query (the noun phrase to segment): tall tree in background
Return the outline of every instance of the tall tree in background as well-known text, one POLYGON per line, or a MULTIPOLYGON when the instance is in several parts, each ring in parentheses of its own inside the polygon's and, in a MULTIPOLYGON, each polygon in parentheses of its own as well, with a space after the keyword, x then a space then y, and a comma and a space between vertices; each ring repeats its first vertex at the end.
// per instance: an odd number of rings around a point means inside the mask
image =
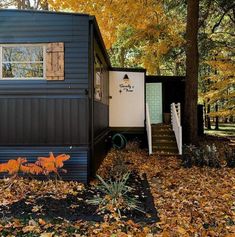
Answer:
MULTIPOLYGON (((150 74, 164 75, 165 69, 165 65, 163 68, 163 63, 166 55, 173 51, 178 51, 184 42, 183 35, 185 28, 184 19, 180 18, 173 10, 174 6, 168 7, 164 0, 155 1, 157 0, 114 0, 110 1, 104 0, 48 0, 51 8, 57 11, 66 9, 75 12, 85 12, 96 16, 98 22, 107 48, 111 57, 112 63, 116 66, 141 66, 147 69, 150 74)), ((176 60, 174 59, 170 65, 173 69, 176 60)))
POLYGON ((197 119, 198 90, 198 71, 199 65, 198 42, 199 18, 199 0, 188 0, 187 13, 186 39, 187 43, 186 48, 186 71, 185 106, 184 124, 185 128, 185 135, 186 143, 194 143, 197 139, 198 128, 197 119))
POLYGON ((16 8, 22 10, 26 9, 43 10, 49 10, 49 5, 47 0, 0 0, 0 9, 3 8, 15 7, 16 8))
MULTIPOLYGON (((200 42, 200 53, 201 51, 200 59, 201 61, 199 87, 200 99, 209 110, 205 111, 206 113, 207 122, 210 122, 209 118, 216 119, 216 122, 227 121, 233 122, 235 117, 235 83, 234 85, 235 77, 235 52, 234 48, 235 36, 234 32, 235 24, 235 5, 232 1, 220 0, 212 1, 207 11, 208 13, 207 18, 199 33, 202 37, 199 38, 200 42)), ((217 123, 215 124, 219 127, 217 123)))
MULTIPOLYGON (((96 16, 113 66, 118 67, 142 67, 146 68, 148 74, 170 76, 174 75, 183 77, 186 73, 185 38, 187 5, 185 0, 77 0, 0 0, 0 8, 9 8, 66 11, 89 13, 96 16)), ((195 45, 196 36, 193 32, 197 31, 194 25, 199 21, 198 43, 198 50, 200 53, 198 74, 199 86, 199 101, 205 105, 205 120, 210 128, 210 119, 218 117, 220 121, 234 121, 235 115, 235 108, 234 104, 235 98, 234 74, 235 60, 234 44, 235 40, 234 30, 235 24, 235 8, 234 1, 222 0, 200 0, 200 9, 199 20, 194 17, 198 7, 198 1, 189 1, 190 4, 194 4, 189 12, 188 18, 189 22, 187 30, 188 50, 187 71, 186 114, 185 124, 188 128, 186 134, 196 133, 196 100, 197 96, 196 91, 197 85, 192 85, 192 80, 197 84, 195 68, 198 61, 195 45)), ((195 139, 187 138, 191 141, 195 139)))

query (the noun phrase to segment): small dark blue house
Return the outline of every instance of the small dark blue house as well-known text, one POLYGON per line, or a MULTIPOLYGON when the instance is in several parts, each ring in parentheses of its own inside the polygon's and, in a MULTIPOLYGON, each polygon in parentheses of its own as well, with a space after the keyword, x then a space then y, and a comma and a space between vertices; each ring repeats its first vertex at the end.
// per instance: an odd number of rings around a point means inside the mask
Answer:
POLYGON ((72 155, 66 166, 68 172, 65 178, 86 182, 90 173, 94 173, 107 149, 107 136, 109 129, 108 99, 109 70, 111 66, 94 16, 83 14, 59 13, 34 11, 0 10, 0 134, 0 162, 20 156, 26 157, 30 161, 35 160, 37 156, 47 156, 50 151, 56 154, 64 153, 72 155))
POLYGON ((170 147, 170 151, 181 152, 182 148, 182 132, 180 120, 180 104, 184 100, 182 91, 185 86, 176 78, 164 78, 146 77, 146 71, 142 69, 112 68, 95 17, 85 14, 80 14, 34 11, 17 10, 0 10, 0 163, 18 157, 25 157, 30 161, 34 161, 39 156, 48 156, 50 151, 57 155, 63 153, 69 154, 71 158, 66 164, 67 174, 64 175, 64 179, 71 179, 86 182, 97 170, 108 149, 108 138, 111 131, 145 136, 148 140, 149 154, 170 147), (164 115, 171 113, 171 125, 162 126, 164 115), (169 135, 169 127, 173 128, 167 141, 165 137, 169 135), (166 130, 167 134, 158 133, 166 130))

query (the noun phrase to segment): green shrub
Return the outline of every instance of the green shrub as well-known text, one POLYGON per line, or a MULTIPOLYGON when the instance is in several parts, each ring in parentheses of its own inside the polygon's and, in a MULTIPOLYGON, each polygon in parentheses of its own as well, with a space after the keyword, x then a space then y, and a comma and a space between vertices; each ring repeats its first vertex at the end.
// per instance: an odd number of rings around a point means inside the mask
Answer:
POLYGON ((184 146, 183 150, 183 154, 182 158, 183 162, 183 166, 188 167, 192 167, 193 165, 202 167, 205 166, 214 167, 218 168, 221 167, 221 163, 220 154, 217 149, 214 143, 213 145, 203 145, 199 147, 197 147, 193 145, 184 146))
POLYGON ((196 146, 189 144, 191 145, 185 145, 183 148, 183 156, 182 154, 183 166, 186 167, 192 167, 192 165, 199 165, 201 161, 201 158, 200 151, 196 146))
POLYGON ((235 154, 234 150, 230 147, 226 147, 224 152, 225 156, 225 159, 228 167, 235 168, 235 154))

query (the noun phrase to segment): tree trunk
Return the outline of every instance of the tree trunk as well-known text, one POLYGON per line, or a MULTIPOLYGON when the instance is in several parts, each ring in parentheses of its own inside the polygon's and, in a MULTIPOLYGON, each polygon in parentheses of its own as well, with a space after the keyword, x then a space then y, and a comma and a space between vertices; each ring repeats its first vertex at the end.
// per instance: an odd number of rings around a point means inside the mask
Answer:
POLYGON ((26 9, 26 7, 25 0, 22 0, 22 9, 26 9))
POLYGON ((210 131, 211 129, 211 125, 209 113, 210 113, 210 105, 208 102, 207 109, 207 127, 210 131))
POLYGON ((22 9, 22 4, 21 0, 17 0, 17 9, 22 9))
POLYGON ((161 74, 160 65, 158 61, 156 64, 156 74, 157 76, 161 76, 161 74))
POLYGON ((190 143, 195 143, 197 139, 197 132, 198 128, 197 117, 198 88, 198 67, 199 63, 198 46, 198 39, 199 17, 199 0, 188 0, 187 9, 187 17, 186 38, 187 42, 186 49, 186 76, 185 107, 184 126, 185 142, 189 144, 190 143))
MULTIPOLYGON (((219 130, 219 118, 217 115, 215 118, 215 130, 219 130)), ((216 104, 215 107, 215 111, 218 112, 218 104, 216 104)))
POLYGON ((27 9, 31 9, 31 5, 30 0, 27 0, 25 4, 27 9))
POLYGON ((125 65, 125 52, 124 48, 121 47, 120 52, 120 65, 123 69, 125 65))

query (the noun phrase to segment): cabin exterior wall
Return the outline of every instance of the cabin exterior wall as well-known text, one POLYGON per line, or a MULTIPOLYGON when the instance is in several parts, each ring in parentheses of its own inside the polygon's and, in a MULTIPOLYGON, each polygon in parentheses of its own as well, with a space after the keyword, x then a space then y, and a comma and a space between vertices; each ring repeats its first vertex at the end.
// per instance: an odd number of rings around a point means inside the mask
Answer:
POLYGON ((109 73, 110 65, 102 50, 102 44, 98 35, 97 28, 93 25, 93 30, 94 35, 93 40, 92 62, 93 74, 92 86, 94 90, 92 94, 93 98, 93 107, 92 105, 93 111, 93 130, 92 134, 93 138, 92 149, 90 172, 93 177, 94 177, 97 170, 108 151, 109 147, 108 139, 109 133, 109 73), (101 97, 97 99, 96 94, 97 78, 99 73, 101 73, 100 81, 101 97), (102 67, 102 69, 97 68, 97 61, 98 65, 102 67))
POLYGON ((89 15, 28 11, 6 10, 0 10, 0 45, 9 44, 44 44, 59 42, 64 42, 64 61, 65 67, 64 80, 57 81, 39 80, 34 79, 30 80, 10 80, 0 79, 0 162, 19 156, 26 156, 30 161, 35 160, 37 156, 45 155, 54 150, 55 154, 64 153, 70 154, 71 158, 67 163, 68 171, 66 178, 87 182, 89 169, 90 143, 89 127, 90 125, 89 96, 87 92, 89 89, 89 50, 90 46, 89 37, 89 15))
POLYGON ((0 44, 25 44, 59 42, 64 42, 65 48, 65 79, 61 81, 34 80, 0 80, 0 106, 2 115, 0 118, 0 145, 59 145, 63 144, 78 145, 88 145, 89 141, 88 132, 89 113, 88 108, 88 97, 85 92, 88 88, 88 81, 89 17, 85 15, 76 15, 34 12, 6 11, 0 11, 0 44))

